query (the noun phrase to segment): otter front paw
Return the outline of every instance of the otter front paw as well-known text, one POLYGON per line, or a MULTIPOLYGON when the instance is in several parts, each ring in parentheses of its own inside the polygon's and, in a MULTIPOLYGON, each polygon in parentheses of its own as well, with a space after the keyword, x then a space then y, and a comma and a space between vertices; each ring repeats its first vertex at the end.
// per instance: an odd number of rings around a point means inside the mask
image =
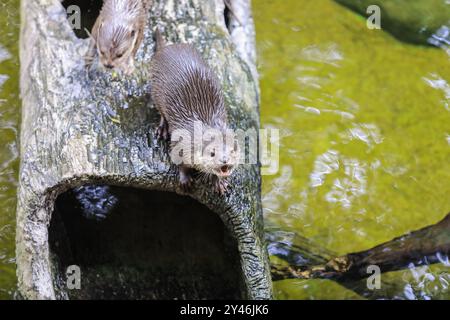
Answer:
POLYGON ((134 73, 135 69, 134 65, 130 65, 132 66, 128 66, 124 68, 123 69, 123 74, 126 76, 130 76, 134 73))
POLYGON ((135 69, 134 60, 132 56, 130 56, 130 57, 125 65, 121 68, 124 75, 126 76, 130 76, 134 73, 135 69))
POLYGON ((188 192, 191 189, 192 185, 192 177, 189 172, 188 169, 182 169, 184 168, 180 169, 180 185, 182 189, 184 192, 188 192))
POLYGON ((220 193, 221 195, 225 195, 228 189, 229 184, 227 180, 225 179, 217 179, 215 183, 215 188, 216 192, 220 193))
POLYGON ((156 134, 157 140, 162 140, 166 141, 169 140, 169 134, 168 125, 166 121, 162 118, 160 123, 156 131, 156 134))

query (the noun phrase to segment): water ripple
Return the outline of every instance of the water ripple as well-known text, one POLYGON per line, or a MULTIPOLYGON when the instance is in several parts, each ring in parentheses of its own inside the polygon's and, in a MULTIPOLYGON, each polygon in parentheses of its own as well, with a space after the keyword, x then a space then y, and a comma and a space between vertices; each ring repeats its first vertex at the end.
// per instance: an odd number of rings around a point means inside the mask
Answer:
POLYGON ((431 73, 430 78, 425 77, 423 78, 426 83, 429 84, 432 88, 440 90, 444 93, 445 98, 442 102, 444 106, 447 111, 450 111, 450 86, 447 81, 438 75, 436 74, 432 74, 431 73))
POLYGON ((312 45, 304 48, 301 53, 303 59, 311 61, 319 62, 329 64, 336 67, 340 67, 339 66, 338 62, 344 59, 342 52, 338 48, 338 46, 335 42, 330 44, 322 45, 312 45))
POLYGON ((0 44, 0 63, 11 58, 11 54, 0 44))

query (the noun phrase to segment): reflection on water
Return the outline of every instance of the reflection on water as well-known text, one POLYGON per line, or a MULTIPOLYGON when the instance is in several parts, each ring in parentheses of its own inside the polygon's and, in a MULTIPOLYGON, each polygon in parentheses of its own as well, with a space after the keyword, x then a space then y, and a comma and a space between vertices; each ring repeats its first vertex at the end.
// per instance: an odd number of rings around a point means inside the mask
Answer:
POLYGON ((436 74, 431 74, 429 78, 428 77, 424 77, 425 82, 427 83, 433 88, 440 90, 444 93, 444 99, 442 99, 442 105, 447 109, 445 110, 450 111, 449 102, 450 104, 450 86, 447 81, 436 74))
MULTIPOLYGON (((338 49, 337 44, 331 43, 323 46, 312 45, 302 49, 301 52, 301 58, 306 61, 313 61, 321 63, 326 63, 339 68, 339 61, 343 60, 342 53, 338 49)), ((296 78, 301 80, 301 77, 296 78)), ((303 83, 308 83, 307 81, 303 83)))
POLYGON ((428 40, 432 45, 443 48, 445 50, 449 50, 450 42, 450 29, 448 26, 444 25, 435 32, 428 40))
MULTIPOLYGON (((291 255, 290 259, 304 262, 307 256, 295 256, 291 251, 296 248, 289 235, 296 234, 318 250, 330 250, 338 255, 365 250, 409 232, 437 222, 450 211, 450 173, 449 88, 450 64, 445 50, 400 42, 384 31, 367 29, 365 21, 353 12, 331 0, 291 0, 281 1, 253 0, 256 21, 262 95, 261 117, 263 125, 282 129, 280 148, 280 170, 277 176, 265 176, 263 182, 263 206, 267 223, 283 237, 269 237, 271 257, 274 262, 284 255, 291 255)), ((341 285, 327 280, 285 280, 275 284, 276 295, 280 298, 332 299, 341 298, 394 298, 405 299, 450 298, 448 283, 450 273, 446 263, 382 274, 382 290, 373 293, 362 283, 341 285)), ((444 44, 447 36, 444 29, 435 33, 444 44)))

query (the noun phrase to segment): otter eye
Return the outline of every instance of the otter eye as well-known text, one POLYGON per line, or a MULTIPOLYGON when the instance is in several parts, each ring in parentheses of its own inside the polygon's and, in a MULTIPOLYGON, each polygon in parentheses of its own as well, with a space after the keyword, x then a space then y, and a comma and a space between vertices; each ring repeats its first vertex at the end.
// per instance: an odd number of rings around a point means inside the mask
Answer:
POLYGON ((215 157, 215 151, 211 151, 211 157, 215 157))
POLYGON ((124 54, 122 52, 121 54, 117 54, 116 57, 119 58, 123 57, 124 54))
POLYGON ((131 37, 134 37, 136 33, 135 29, 134 31, 133 29, 131 32, 131 37))

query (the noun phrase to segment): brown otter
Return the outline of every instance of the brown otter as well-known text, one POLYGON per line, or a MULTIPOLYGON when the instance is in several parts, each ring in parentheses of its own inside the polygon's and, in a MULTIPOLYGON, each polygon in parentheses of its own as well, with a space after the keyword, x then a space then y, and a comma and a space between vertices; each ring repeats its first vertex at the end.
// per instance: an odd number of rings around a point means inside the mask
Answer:
POLYGON ((136 53, 142 42, 147 13, 152 1, 153 0, 105 0, 99 15, 92 29, 90 46, 86 58, 86 66, 90 66, 96 54, 98 54, 101 64, 106 68, 111 69, 115 68, 122 71, 126 74, 131 74, 134 69, 134 60, 136 53))
POLYGON ((180 170, 180 182, 185 191, 189 188, 192 182, 191 174, 194 169, 203 176, 214 180, 216 190, 222 194, 227 190, 228 184, 227 180, 237 162, 237 147, 234 142, 234 137, 227 125, 227 118, 222 90, 217 77, 201 56, 198 51, 188 44, 175 44, 165 46, 159 30, 156 30, 156 52, 151 61, 151 90, 152 98, 161 115, 161 119, 157 134, 159 138, 167 139, 171 136, 172 161, 175 149, 180 158, 178 162, 180 170), (204 146, 204 138, 207 132, 218 133, 210 144, 204 146), (202 136, 199 147, 194 133, 199 124, 202 136))

